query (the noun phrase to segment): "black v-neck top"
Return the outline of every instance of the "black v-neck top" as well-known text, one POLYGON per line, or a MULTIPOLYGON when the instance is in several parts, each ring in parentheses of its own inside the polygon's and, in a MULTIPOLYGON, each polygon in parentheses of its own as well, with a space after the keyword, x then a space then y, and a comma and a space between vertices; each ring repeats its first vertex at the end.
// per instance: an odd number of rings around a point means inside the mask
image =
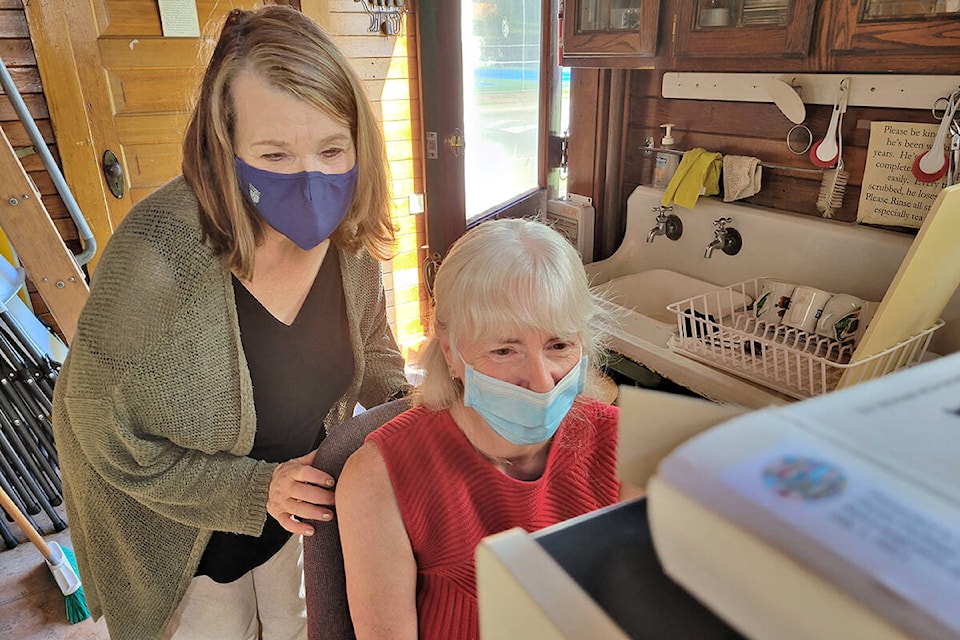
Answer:
MULTIPOLYGON (((330 247, 301 308, 292 324, 287 325, 277 319, 234 277, 233 282, 243 348, 252 380, 257 426, 250 457, 271 462, 283 462, 307 453, 325 436, 323 420, 337 399, 344 394, 353 377, 354 369, 342 282, 337 251, 330 247)), ((290 537, 274 518, 268 516, 263 533, 257 537, 215 531, 201 559, 196 575, 206 575, 219 583, 231 582, 272 557, 290 537)))

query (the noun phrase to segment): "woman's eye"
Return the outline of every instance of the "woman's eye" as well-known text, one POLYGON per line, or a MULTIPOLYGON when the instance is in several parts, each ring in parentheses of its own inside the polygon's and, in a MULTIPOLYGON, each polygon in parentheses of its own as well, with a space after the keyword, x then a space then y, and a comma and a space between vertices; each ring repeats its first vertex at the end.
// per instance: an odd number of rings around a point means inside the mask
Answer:
POLYGON ((343 153, 343 149, 335 148, 327 149, 321 152, 321 155, 325 158, 334 158, 338 156, 343 153))
POLYGON ((492 353, 498 356, 506 356, 512 354, 512 349, 504 347, 504 348, 495 349, 492 353))
POLYGON ((266 160, 272 162, 276 162, 282 160, 286 157, 284 153, 270 153, 268 154, 264 154, 260 157, 266 160))

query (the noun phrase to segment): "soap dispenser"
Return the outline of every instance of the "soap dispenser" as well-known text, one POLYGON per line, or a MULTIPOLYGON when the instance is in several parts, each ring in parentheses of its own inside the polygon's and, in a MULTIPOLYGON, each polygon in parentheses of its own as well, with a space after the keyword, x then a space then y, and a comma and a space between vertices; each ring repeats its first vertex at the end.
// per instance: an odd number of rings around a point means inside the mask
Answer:
MULTIPOLYGON (((679 164, 679 155, 663 151, 661 151, 656 154, 653 180, 653 184, 655 188, 665 189, 668 185, 679 164)), ((665 149, 672 149, 675 141, 672 135, 672 128, 677 125, 671 123, 660 125, 666 130, 661 142, 660 148, 665 149)))

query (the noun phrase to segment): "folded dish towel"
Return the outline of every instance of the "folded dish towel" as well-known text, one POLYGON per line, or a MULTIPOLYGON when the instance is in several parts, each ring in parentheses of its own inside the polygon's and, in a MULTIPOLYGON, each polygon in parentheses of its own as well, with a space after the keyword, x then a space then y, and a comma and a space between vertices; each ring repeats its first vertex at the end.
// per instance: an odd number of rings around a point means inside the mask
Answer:
POLYGON ((761 169, 759 158, 737 155, 723 155, 722 169, 724 192, 723 201, 729 202, 754 195, 760 191, 761 185, 761 169))
POLYGON ((685 208, 692 209, 700 195, 714 195, 719 193, 719 181, 722 165, 722 157, 720 153, 709 152, 701 148, 694 148, 684 153, 682 158, 661 199, 662 204, 666 206, 675 203, 685 208))

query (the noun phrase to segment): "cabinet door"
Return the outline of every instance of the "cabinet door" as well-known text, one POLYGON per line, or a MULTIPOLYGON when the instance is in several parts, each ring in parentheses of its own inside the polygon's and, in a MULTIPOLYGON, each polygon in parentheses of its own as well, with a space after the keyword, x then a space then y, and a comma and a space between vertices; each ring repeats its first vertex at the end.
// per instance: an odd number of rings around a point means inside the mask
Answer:
POLYGON ((643 58, 656 56, 660 2, 656 0, 566 0, 563 12, 563 66, 604 67, 636 66, 636 60, 643 58))
POLYGON ((678 3, 675 45, 675 57, 760 58, 802 58, 808 55, 816 6, 814 0, 682 0, 678 3))
POLYGON ((856 0, 833 3, 830 19, 830 51, 838 68, 853 70, 870 67, 877 68, 878 61, 885 70, 930 73, 956 73, 958 68, 956 55, 960 54, 960 0, 856 0))

